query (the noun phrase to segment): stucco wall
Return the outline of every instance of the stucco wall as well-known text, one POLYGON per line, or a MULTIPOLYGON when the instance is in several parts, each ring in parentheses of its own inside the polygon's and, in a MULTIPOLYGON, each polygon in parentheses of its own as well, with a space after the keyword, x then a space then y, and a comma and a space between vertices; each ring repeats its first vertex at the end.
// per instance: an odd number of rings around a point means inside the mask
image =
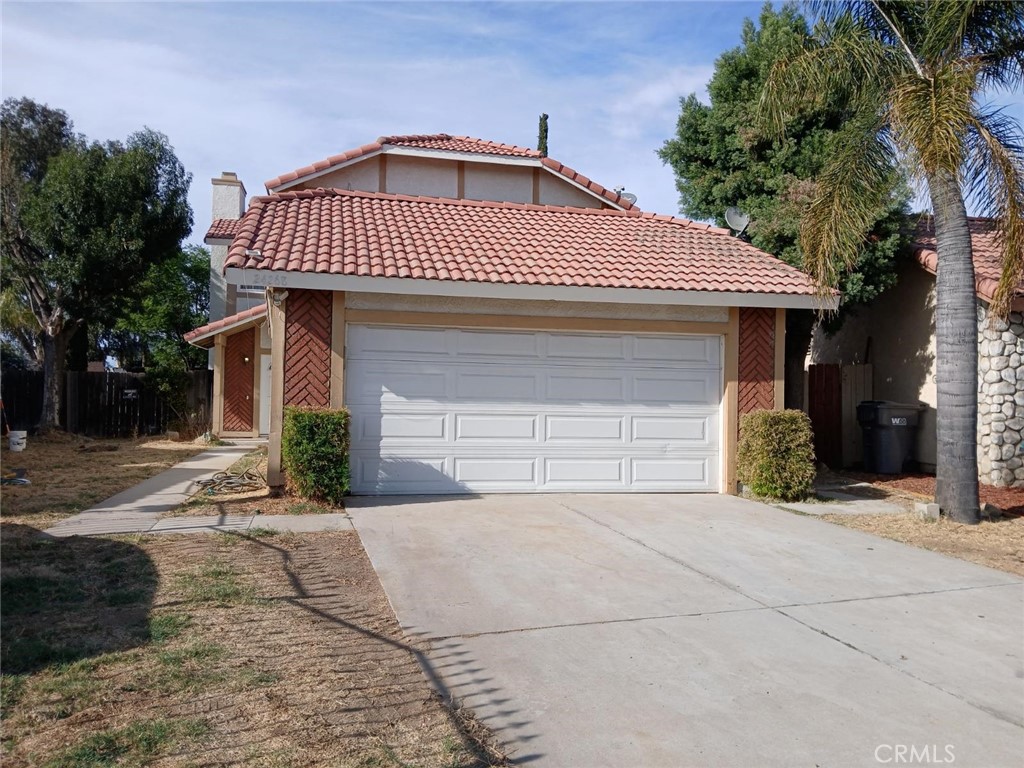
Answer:
MULTIPOLYGON (((458 198, 460 188, 459 161, 453 160, 415 157, 404 155, 386 154, 367 159, 296 185, 293 189, 333 188, 343 190, 458 198)), ((598 208, 609 207, 596 197, 538 167, 467 161, 462 162, 462 198, 467 199, 598 208), (534 184, 535 171, 537 175, 537 190, 534 184)))
POLYGON ((295 189, 307 188, 311 189, 322 188, 339 189, 353 191, 380 192, 380 161, 379 157, 372 157, 330 173, 314 178, 295 187, 295 189))
POLYGON ((935 304, 935 278, 912 261, 900 268, 898 285, 883 294, 869 309, 864 309, 847 319, 838 333, 830 337, 820 329, 815 331, 809 357, 813 363, 873 364, 873 391, 875 399, 912 403, 922 402, 928 406, 920 421, 915 456, 925 469, 933 471, 936 458, 936 410, 934 316, 935 304))
POLYGON ((521 316, 576 317, 619 319, 728 322, 728 308, 689 306, 616 304, 604 303, 485 299, 361 293, 350 292, 346 294, 347 309, 460 313, 471 314, 504 314, 521 316))
POLYGON ((464 173, 464 195, 465 199, 533 203, 533 184, 534 168, 518 166, 485 165, 474 163, 466 163, 464 173))
POLYGON ((562 180, 548 172, 543 172, 540 177, 540 200, 542 204, 549 205, 585 207, 603 207, 600 202, 590 194, 562 180))

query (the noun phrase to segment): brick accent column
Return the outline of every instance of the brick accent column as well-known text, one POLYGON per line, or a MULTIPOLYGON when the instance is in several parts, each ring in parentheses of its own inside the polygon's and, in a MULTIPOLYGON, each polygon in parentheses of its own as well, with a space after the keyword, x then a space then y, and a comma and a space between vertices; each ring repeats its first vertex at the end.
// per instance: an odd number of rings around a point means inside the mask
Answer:
POLYGON ((288 295, 285 319, 284 370, 284 404, 326 408, 330 406, 332 317, 333 292, 327 291, 291 289, 288 295))
POLYGON ((739 313, 738 413, 742 415, 757 409, 773 409, 775 405, 776 359, 775 341, 776 331, 776 310, 772 308, 741 307, 739 313))

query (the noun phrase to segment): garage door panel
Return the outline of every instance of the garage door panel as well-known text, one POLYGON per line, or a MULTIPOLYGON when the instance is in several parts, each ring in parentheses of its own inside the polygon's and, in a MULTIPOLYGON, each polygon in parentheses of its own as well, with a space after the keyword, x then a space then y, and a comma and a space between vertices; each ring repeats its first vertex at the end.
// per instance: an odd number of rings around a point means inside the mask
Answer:
POLYGON ((623 417, 603 417, 586 414, 577 415, 547 416, 545 437, 548 442, 571 441, 622 442, 624 433, 623 417))
POLYGON ((663 336, 649 337, 640 336, 634 339, 632 360, 641 361, 652 361, 662 365, 683 363, 687 363, 717 368, 720 363, 720 345, 715 337, 667 337, 663 336))
POLYGON ((394 341, 408 329, 392 327, 368 334, 350 325, 346 361, 346 403, 352 412, 353 489, 355 493, 419 493, 713 490, 717 487, 721 392, 720 337, 556 333, 489 330, 431 329, 433 336, 394 341))
POLYGON ((626 355, 626 338, 618 335, 609 335, 605 336, 590 334, 560 334, 552 333, 547 335, 547 352, 546 357, 549 362, 556 363, 561 359, 576 361, 582 359, 617 360, 624 359, 626 355))
POLYGON ((389 413, 380 415, 375 418, 362 416, 353 420, 353 433, 361 440, 375 440, 379 441, 420 439, 439 440, 447 440, 447 416, 442 414, 389 413))
POLYGON ((631 418, 631 432, 633 443, 650 442, 669 442, 700 443, 708 446, 717 430, 711 429, 713 420, 711 416, 699 417, 646 417, 640 416, 631 418))
POLYGON ((546 392, 548 401, 556 402, 617 403, 625 403, 626 378, 625 374, 615 375, 602 375, 598 374, 582 375, 568 375, 557 373, 550 373, 547 378, 546 392))
POLYGON ((345 380, 349 405, 371 404, 376 405, 389 400, 404 400, 444 402, 450 389, 449 376, 442 370, 424 370, 410 371, 407 365, 372 362, 367 365, 353 368, 345 380))
POLYGON ((536 402, 540 394, 539 376, 534 372, 520 373, 521 369, 506 368, 484 373, 483 370, 456 372, 454 397, 455 401, 474 400, 485 402, 495 402, 505 400, 513 400, 529 402, 536 402))
POLYGON ((633 378, 632 402, 652 404, 690 404, 711 405, 719 403, 717 373, 710 372, 688 372, 674 376, 662 373, 652 374, 638 374, 633 378))
POLYGON ((525 441, 536 442, 538 434, 537 423, 539 418, 534 415, 518 415, 472 414, 458 414, 454 416, 456 425, 455 436, 456 441, 525 441))
POLYGON ((496 356, 501 358, 518 357, 535 360, 539 357, 539 345, 540 337, 533 333, 493 332, 483 331, 458 331, 456 338, 456 352, 460 355, 496 356))
POLYGON ((347 350, 349 354, 358 356, 362 354, 381 354, 393 357, 403 353, 418 355, 449 356, 448 333, 446 329, 416 328, 404 328, 402 333, 396 335, 393 328, 368 326, 349 326, 347 342, 347 350))
POLYGON ((529 458, 513 458, 495 457, 493 458, 456 458, 454 464, 456 481, 465 484, 498 484, 515 483, 534 488, 538 482, 537 459, 529 458))
POLYGON ((566 458, 549 458, 545 460, 545 477, 547 485, 554 486, 561 484, 581 484, 585 486, 596 485, 612 485, 625 488, 625 460, 617 458, 596 458, 568 457, 566 458))
POLYGON ((352 458, 352 477, 356 480, 358 487, 393 487, 398 492, 415 492, 421 486, 453 486, 451 479, 451 463, 448 457, 440 456, 419 456, 411 454, 398 458, 381 457, 371 454, 353 454, 352 458))
POLYGON ((631 467, 635 485, 653 484, 691 484, 695 487, 705 488, 709 480, 709 460, 705 457, 681 458, 635 458, 631 460, 631 467))

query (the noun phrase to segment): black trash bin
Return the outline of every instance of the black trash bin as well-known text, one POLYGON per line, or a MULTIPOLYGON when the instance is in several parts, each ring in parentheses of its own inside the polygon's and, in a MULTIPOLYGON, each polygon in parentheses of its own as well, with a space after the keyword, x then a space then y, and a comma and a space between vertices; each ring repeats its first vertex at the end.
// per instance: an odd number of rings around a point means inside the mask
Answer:
POLYGON ((912 457, 920 413, 927 407, 920 404, 910 404, 887 401, 864 401, 857 405, 857 419, 862 429, 864 466, 866 471, 881 474, 900 474, 912 457))

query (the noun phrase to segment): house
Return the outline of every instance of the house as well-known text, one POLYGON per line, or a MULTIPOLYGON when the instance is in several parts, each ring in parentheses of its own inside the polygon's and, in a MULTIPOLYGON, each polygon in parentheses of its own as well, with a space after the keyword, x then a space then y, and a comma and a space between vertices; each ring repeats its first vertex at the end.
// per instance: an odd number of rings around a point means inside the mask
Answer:
POLYGON ((280 440, 283 405, 346 407, 351 411, 352 487, 356 494, 569 491, 734 491, 738 416, 756 408, 781 408, 785 309, 819 305, 807 276, 719 228, 642 211, 630 200, 532 149, 442 134, 388 137, 275 178, 246 207, 244 186, 231 173, 214 180, 214 217, 206 242, 213 247, 218 319, 188 335, 190 342, 214 350, 214 431, 221 436, 269 434, 269 482, 280 485, 280 440))
MULTIPOLYGON (((938 261, 933 221, 927 216, 919 222, 912 247, 913 258, 901 267, 896 287, 881 295, 873 304, 848 319, 834 337, 817 330, 812 341, 810 358, 813 363, 873 364, 873 398, 926 404, 917 437, 916 455, 925 470, 934 472, 936 457, 935 314, 935 277, 938 261)), ((1021 436, 1024 431, 1024 283, 1019 284, 1008 321, 989 323, 988 310, 1002 271, 1002 258, 993 220, 971 217, 970 225, 976 280, 979 344, 979 390, 978 464, 980 481, 994 485, 1024 487, 1024 455, 1020 454, 1021 436)))

